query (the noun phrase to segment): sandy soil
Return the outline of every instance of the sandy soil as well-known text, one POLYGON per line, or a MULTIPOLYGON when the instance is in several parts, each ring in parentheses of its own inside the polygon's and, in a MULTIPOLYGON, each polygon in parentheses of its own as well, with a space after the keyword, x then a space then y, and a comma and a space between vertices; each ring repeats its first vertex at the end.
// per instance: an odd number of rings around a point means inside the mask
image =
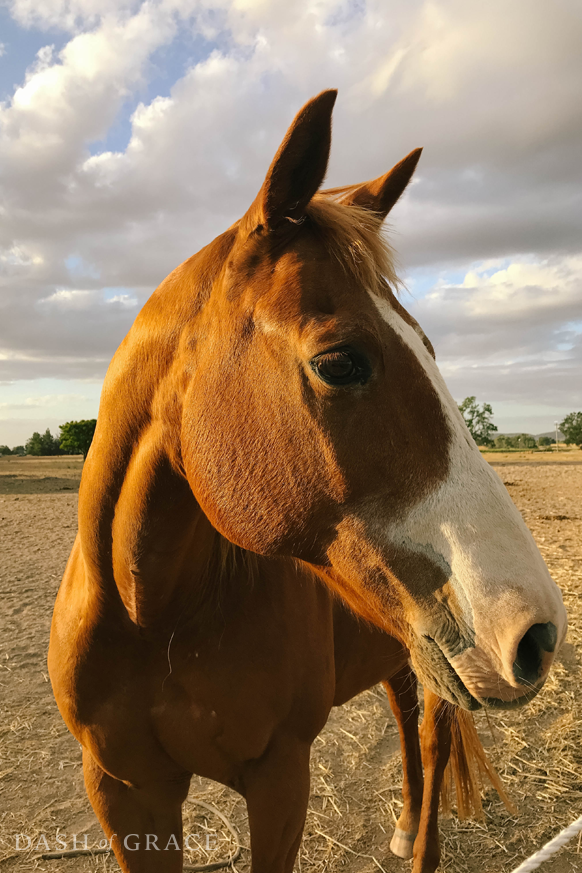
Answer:
MULTIPOLYGON (((0 870, 67 872, 119 869, 110 856, 39 862, 43 833, 53 850, 57 833, 65 834, 69 848, 73 833, 89 833, 96 843, 102 836, 83 790, 79 747, 67 731, 53 701, 45 663, 52 604, 76 529, 76 492, 82 459, 0 459, 0 533, 2 545, 0 619, 0 870), (15 851, 17 833, 30 835, 32 843, 30 851, 15 851)), ((476 724, 518 807, 518 815, 510 816, 490 789, 484 792, 485 822, 460 824, 455 818, 442 821, 443 869, 455 873, 508 873, 561 828, 582 813, 582 722, 580 704, 582 629, 579 596, 582 590, 582 465, 520 463, 497 468, 535 537, 553 575, 563 590, 570 617, 569 640, 543 693, 523 711, 491 715, 492 737, 484 714, 478 713, 476 724)), ((392 856, 388 848, 394 821, 399 812, 401 774, 396 730, 383 689, 373 689, 332 714, 327 727, 315 743, 312 766, 312 795, 300 860, 300 873, 323 873, 327 868, 355 873, 408 871, 411 865, 392 856)), ((184 813, 187 833, 216 832, 219 842, 211 857, 228 855, 230 843, 221 822, 201 813, 191 801, 196 798, 210 801, 231 817, 249 844, 243 803, 234 793, 196 778, 184 813)), ((542 868, 545 873, 582 870, 580 844, 575 840, 542 868)), ((243 873, 249 868, 247 850, 236 868, 243 873)), ((192 864, 205 861, 204 850, 191 854, 192 864)))

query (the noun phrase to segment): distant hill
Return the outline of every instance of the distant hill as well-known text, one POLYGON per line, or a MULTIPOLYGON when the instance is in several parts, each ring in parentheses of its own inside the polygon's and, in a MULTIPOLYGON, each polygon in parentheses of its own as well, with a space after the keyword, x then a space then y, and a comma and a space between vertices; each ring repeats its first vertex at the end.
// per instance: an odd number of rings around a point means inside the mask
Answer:
MULTIPOLYGON (((541 437, 548 437, 555 440, 555 430, 551 430, 553 431, 549 431, 537 434, 530 434, 537 439, 541 437)), ((529 433, 526 431, 521 431, 519 432, 507 432, 495 433, 494 437, 500 436, 509 437, 513 437, 517 436, 522 433, 529 433)), ((562 432, 558 429, 558 441, 563 441, 565 438, 562 432)))

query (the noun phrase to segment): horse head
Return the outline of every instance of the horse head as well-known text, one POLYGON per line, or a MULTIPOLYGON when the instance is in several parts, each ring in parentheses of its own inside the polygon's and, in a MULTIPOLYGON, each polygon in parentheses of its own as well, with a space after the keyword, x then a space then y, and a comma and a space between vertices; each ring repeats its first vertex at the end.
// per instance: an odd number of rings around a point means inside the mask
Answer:
POLYGON ((419 677, 438 694, 466 708, 522 705, 541 688, 567 626, 560 592, 552 580, 529 531, 497 475, 483 459, 441 377, 430 341, 399 301, 392 253, 381 233, 381 223, 406 188, 421 154, 417 149, 379 179, 341 189, 320 192, 328 161, 335 91, 325 91, 304 106, 287 132, 256 198, 244 217, 165 282, 149 306, 172 324, 172 426, 180 434, 176 460, 209 522, 230 542, 260 555, 289 557, 307 565, 362 616, 399 637, 409 649, 419 677))

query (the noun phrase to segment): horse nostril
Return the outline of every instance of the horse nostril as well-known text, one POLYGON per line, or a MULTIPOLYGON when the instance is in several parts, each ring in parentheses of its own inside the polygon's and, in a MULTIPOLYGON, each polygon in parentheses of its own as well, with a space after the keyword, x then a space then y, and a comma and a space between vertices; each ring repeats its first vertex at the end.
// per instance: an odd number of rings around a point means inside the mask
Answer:
POLYGON ((534 624, 523 637, 518 646, 516 659, 513 665, 514 678, 521 684, 528 685, 534 685, 539 679, 542 666, 543 654, 554 652, 557 641, 557 629, 551 621, 544 624, 534 624))

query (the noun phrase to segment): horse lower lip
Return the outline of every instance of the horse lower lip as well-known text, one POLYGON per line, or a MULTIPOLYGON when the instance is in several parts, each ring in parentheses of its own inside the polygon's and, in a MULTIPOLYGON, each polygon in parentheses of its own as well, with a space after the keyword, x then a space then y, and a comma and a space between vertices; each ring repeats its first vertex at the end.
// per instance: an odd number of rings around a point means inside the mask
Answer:
POLYGON ((466 710, 472 711, 482 708, 484 701, 480 701, 472 695, 447 659, 436 641, 430 637, 425 636, 418 640, 411 653, 421 681, 437 694, 451 703, 466 710))
POLYGON ((532 700, 543 687, 543 682, 537 687, 532 688, 527 692, 512 700, 506 701, 500 698, 488 697, 476 697, 468 689, 459 675, 449 662, 439 645, 432 637, 425 636, 420 650, 425 657, 421 659, 420 670, 421 678, 428 673, 423 667, 422 661, 428 661, 433 670, 429 670, 427 684, 438 694, 458 706, 473 711, 483 707, 508 710, 520 708, 532 700), (430 674, 435 668, 438 676, 438 682, 430 682, 430 674))
POLYGON ((501 709, 506 710, 517 709, 529 703, 539 692, 543 686, 543 681, 539 686, 534 688, 517 698, 511 701, 506 701, 496 698, 483 698, 481 702, 483 706, 490 708, 501 709))

